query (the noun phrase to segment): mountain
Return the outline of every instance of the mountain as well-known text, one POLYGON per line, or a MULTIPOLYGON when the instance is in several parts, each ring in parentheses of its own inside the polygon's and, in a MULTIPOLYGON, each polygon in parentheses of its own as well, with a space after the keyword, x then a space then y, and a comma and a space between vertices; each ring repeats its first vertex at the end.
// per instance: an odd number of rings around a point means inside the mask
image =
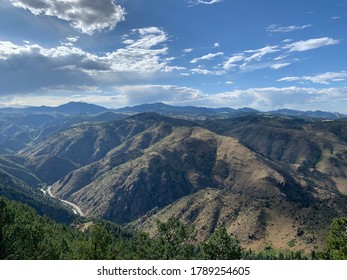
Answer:
MULTIPOLYGON (((37 174, 44 181, 51 183, 78 167, 84 166, 104 158, 108 152, 142 132, 146 135, 143 146, 146 142, 155 141, 148 138, 149 133, 145 132, 151 127, 169 118, 150 113, 137 115, 124 120, 109 122, 82 124, 60 132, 36 144, 34 147, 30 146, 22 150, 18 155, 27 159, 26 164, 27 168, 37 174), (48 171, 52 168, 56 171, 53 173, 48 171), (36 170, 45 170, 43 174, 36 170), (52 165, 53 161, 56 164, 52 165)), ((180 125, 190 125, 189 121, 174 119, 170 119, 170 122, 180 125)))
MULTIPOLYGON (((310 203, 310 193, 301 190, 297 183, 298 179, 278 167, 272 167, 266 160, 242 145, 234 138, 220 136, 199 127, 185 127, 179 128, 171 127, 172 132, 149 147, 140 147, 133 144, 142 141, 133 141, 128 150, 135 150, 135 156, 128 158, 126 162, 117 162, 96 176, 94 175, 95 180, 84 182, 84 186, 76 186, 76 182, 81 182, 80 178, 85 178, 98 169, 96 164, 87 166, 73 172, 53 186, 55 193, 65 198, 71 199, 82 206, 86 212, 121 223, 129 222, 138 218, 157 207, 159 209, 172 203, 181 198, 207 188, 212 188, 218 190, 227 190, 231 192, 240 192, 258 197, 279 195, 278 185, 284 184, 283 191, 289 200, 303 204, 310 203), (94 204, 95 200, 103 199, 103 204, 94 204), (103 195, 107 193, 107 198, 103 195)), ((105 168, 105 163, 109 163, 111 159, 108 155, 99 165, 105 168)), ((144 135, 139 135, 136 140, 142 140, 144 135)))
POLYGON ((169 105, 162 103, 158 103, 148 104, 144 104, 131 107, 127 107, 114 110, 117 112, 136 114, 137 113, 154 112, 160 114, 215 114, 215 111, 213 109, 201 107, 187 106, 175 106, 169 105))
MULTIPOLYGON (((36 186, 42 182, 53 186, 52 191, 57 197, 76 203, 89 217, 102 218, 115 222, 134 226, 155 234, 156 220, 166 220, 172 216, 178 217, 186 223, 195 225, 199 239, 206 239, 220 225, 239 238, 244 246, 251 248, 260 248, 266 246, 311 250, 316 246, 321 247, 332 219, 346 215, 347 173, 347 121, 340 115, 326 119, 312 117, 259 112, 249 108, 238 109, 222 108, 179 107, 157 103, 125 108, 117 111, 105 111, 95 114, 67 114, 62 112, 48 113, 18 114, 0 113, 0 146, 2 150, 0 157, 0 172, 26 185, 36 186)), ((66 110, 72 112, 74 107, 82 104, 70 104, 66 110)))
POLYGON ((214 117, 237 116, 244 114, 255 113, 259 113, 259 111, 249 108, 241 108, 236 110, 231 108, 212 108, 189 106, 176 106, 168 105, 160 102, 158 103, 146 104, 138 105, 130 107, 126 107, 114 110, 117 112, 132 114, 151 112, 172 116, 177 116, 184 117, 190 116, 190 118, 198 118, 202 116, 209 117, 214 116, 214 117))
POLYGON ((41 182, 39 178, 23 166, 23 162, 20 162, 24 159, 20 159, 12 156, 0 156, 0 172, 1 172, 8 175, 13 177, 29 185, 37 187, 36 186, 41 182))
POLYGON ((43 121, 43 116, 50 117, 57 117, 79 115, 91 115, 100 114, 106 112, 115 112, 129 115, 152 112, 165 115, 178 116, 190 116, 190 118, 201 118, 201 116, 218 118, 235 117, 243 116, 249 114, 263 114, 276 115, 291 116, 307 118, 334 119, 345 118, 344 114, 320 111, 302 111, 286 109, 281 109, 267 112, 263 112, 250 108, 243 108, 235 109, 226 107, 218 108, 213 108, 190 106, 175 106, 166 104, 161 102, 132 106, 116 109, 108 109, 104 107, 83 102, 69 102, 69 103, 54 107, 45 106, 20 108, 0 108, 0 118, 4 115, 8 116, 19 115, 25 116, 24 121, 28 122, 27 115, 31 118, 39 118, 37 123, 35 121, 36 125, 43 121))
POLYGON ((18 155, 25 160, 25 167, 39 177, 43 181, 53 185, 54 194, 78 205, 87 215, 125 224, 129 223, 153 233, 157 219, 164 220, 173 215, 196 227, 200 239, 207 238, 219 225, 223 225, 247 247, 256 248, 269 244, 277 248, 288 248, 289 244, 295 244, 295 249, 311 249, 322 244, 332 219, 347 213, 346 201, 343 194, 347 194, 346 182, 347 170, 347 122, 342 120, 328 121, 253 114, 226 119, 214 119, 196 122, 150 113, 143 113, 120 120, 100 123, 83 123, 62 131, 21 151, 18 155))
POLYGON ((21 108, 0 108, 0 113, 13 114, 51 114, 55 113, 71 115, 90 114, 96 114, 110 110, 100 106, 86 103, 82 102, 71 102, 55 107, 46 106, 42 106, 34 107, 36 106, 21 108))
POLYGON ((158 102, 160 103, 144 104, 138 105, 130 107, 126 107, 113 110, 122 113, 133 114, 149 112, 155 112, 155 113, 173 116, 190 116, 190 118, 197 119, 201 118, 201 116, 217 118, 223 118, 238 117, 251 114, 270 115, 279 115, 295 117, 308 118, 331 119, 331 120, 338 119, 346 117, 345 115, 338 113, 327 112, 321 111, 302 111, 286 109, 281 109, 273 111, 265 112, 261 112, 257 110, 250 108, 244 108, 234 109, 225 107, 221 108, 212 108, 189 106, 174 106, 165 104, 158 102))
POLYGON ((34 189, 23 182, 5 173, 0 170, 0 197, 3 196, 9 199, 26 204, 30 206, 36 210, 41 216, 46 216, 58 222, 62 222, 68 224, 70 224, 75 219, 73 212, 68 209, 61 203, 58 200, 51 198, 38 189, 34 189))
POLYGON ((5 154, 12 154, 30 145, 35 145, 36 142, 45 139, 55 133, 81 123, 87 123, 102 122, 122 119, 126 117, 126 115, 110 111, 107 111, 98 106, 80 103, 71 103, 55 108, 48 107, 44 107, 47 113, 33 111, 32 113, 20 110, 10 114, 2 112, 0 108, 0 153, 5 154), (90 114, 87 112, 96 112, 100 110, 100 113, 90 114))
POLYGON ((345 115, 335 112, 336 113, 331 112, 319 111, 320 110, 314 111, 302 111, 286 109, 281 109, 277 110, 268 112, 271 114, 288 116, 292 116, 308 118, 330 119, 337 119, 346 117, 345 115))
POLYGON ((105 108, 97 105, 85 103, 83 102, 69 102, 69 103, 56 107, 55 109, 58 113, 67 114, 97 114, 107 111, 109 110, 105 108))

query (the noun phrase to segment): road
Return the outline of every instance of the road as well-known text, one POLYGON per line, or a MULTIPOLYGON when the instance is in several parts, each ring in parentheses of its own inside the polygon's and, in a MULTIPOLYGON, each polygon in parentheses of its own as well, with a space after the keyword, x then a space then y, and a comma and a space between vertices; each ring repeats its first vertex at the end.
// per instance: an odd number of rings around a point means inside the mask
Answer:
POLYGON ((75 204, 71 202, 64 200, 58 198, 53 195, 51 191, 52 186, 49 186, 46 193, 50 196, 54 198, 58 199, 65 204, 71 208, 76 215, 78 214, 79 215, 83 217, 85 216, 82 210, 75 204))

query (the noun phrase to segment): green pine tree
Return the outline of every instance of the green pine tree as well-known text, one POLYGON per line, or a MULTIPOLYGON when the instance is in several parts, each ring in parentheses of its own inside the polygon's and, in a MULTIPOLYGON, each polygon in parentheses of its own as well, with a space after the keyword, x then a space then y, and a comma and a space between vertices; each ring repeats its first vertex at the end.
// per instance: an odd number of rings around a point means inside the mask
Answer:
POLYGON ((219 260, 227 260, 240 259, 242 255, 242 249, 237 239, 229 235, 225 227, 219 227, 203 245, 202 243, 202 256, 204 259, 219 260))

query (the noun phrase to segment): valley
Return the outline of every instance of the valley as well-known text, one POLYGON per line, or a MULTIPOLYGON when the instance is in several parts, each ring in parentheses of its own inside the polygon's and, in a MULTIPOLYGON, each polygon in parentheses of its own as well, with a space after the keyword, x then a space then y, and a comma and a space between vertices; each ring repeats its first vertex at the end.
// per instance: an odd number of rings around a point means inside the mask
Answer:
POLYGON ((156 233, 156 222, 175 217, 188 225, 194 225, 199 240, 206 240, 220 226, 239 239, 243 247, 259 250, 268 246, 278 249, 310 250, 323 248, 330 224, 335 217, 347 217, 347 119, 342 115, 324 112, 302 112, 286 110, 270 112, 260 112, 246 108, 237 110, 226 108, 216 109, 196 107, 176 107, 163 104, 150 104, 113 110, 85 103, 72 103, 55 108, 45 107, 11 110, 0 109, 0 169, 4 187, 0 190, 2 195, 21 202, 42 205, 35 202, 38 197, 47 204, 59 208, 60 215, 72 218, 73 212, 56 199, 43 195, 40 189, 49 186, 47 192, 65 203, 69 202, 80 215, 89 218, 98 218, 146 231, 153 237, 156 233))
MULTIPOLYGON (((68 201, 64 200, 60 200, 61 202, 65 204, 72 209, 72 211, 76 214, 74 215, 78 215, 82 217, 84 217, 85 216, 81 209, 76 205, 68 201)), ((46 193, 51 197, 54 198, 56 197, 51 193, 51 186, 49 186, 45 192, 46 193)))

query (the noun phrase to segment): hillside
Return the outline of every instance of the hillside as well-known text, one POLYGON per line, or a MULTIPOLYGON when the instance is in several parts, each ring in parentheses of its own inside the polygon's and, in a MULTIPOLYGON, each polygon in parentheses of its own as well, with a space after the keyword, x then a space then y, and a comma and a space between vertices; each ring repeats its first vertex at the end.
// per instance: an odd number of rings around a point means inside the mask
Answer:
POLYGON ((329 160, 344 152, 345 145, 335 136, 329 132, 324 139, 309 121, 259 117, 255 119, 245 117, 240 119, 219 120, 203 123, 208 130, 188 121, 182 121, 154 114, 142 114, 121 121, 76 127, 42 143, 34 148, 25 150, 22 154, 35 162, 35 158, 48 157, 60 157, 81 165, 55 183, 52 188, 55 194, 80 206, 87 215, 106 219, 120 223, 136 222, 139 227, 150 230, 155 227, 155 220, 175 215, 197 226, 201 238, 207 238, 219 224, 227 226, 229 231, 239 237, 243 244, 253 248, 268 243, 283 248, 294 242, 298 248, 321 246, 332 218, 347 212, 342 196, 345 168, 344 158, 340 158, 340 165, 332 169, 329 160), (88 159, 76 160, 72 152, 77 154, 82 143, 84 148, 88 148, 88 159), (104 140, 104 152, 98 157, 95 151, 100 151, 97 140, 101 134, 104 140), (333 146, 333 153, 323 149, 329 143, 333 146), (282 220, 286 223, 280 226, 282 232, 279 239, 277 234, 282 220), (328 168, 336 173, 327 173, 328 168))
POLYGON ((0 108, 0 154, 13 154, 51 136, 60 131, 65 130, 77 124, 96 122, 102 122, 123 119, 126 115, 110 111, 105 108, 91 104, 76 102, 73 102, 56 107, 47 107, 47 106, 23 108, 18 109, 10 108, 0 108))
POLYGON ((214 108, 190 106, 175 106, 159 102, 155 103, 136 105, 131 107, 127 107, 116 109, 114 110, 117 112, 129 114, 134 114, 150 112, 171 116, 179 116, 180 118, 199 119, 221 119, 238 117, 243 116, 247 116, 251 114, 256 115, 265 115, 282 116, 299 117, 309 119, 328 119, 333 120, 347 117, 342 114, 334 112, 318 111, 302 111, 286 109, 274 110, 276 111, 263 112, 247 107, 235 109, 226 107, 218 108, 214 108))
POLYGON ((240 240, 243 246, 251 248, 263 248, 266 244, 278 248, 288 248, 309 250, 317 246, 321 248, 330 224, 334 218, 346 215, 347 208, 344 196, 347 192, 347 173, 346 120, 320 120, 252 113, 236 117, 189 121, 180 119, 181 112, 174 118, 153 113, 142 113, 118 120, 113 120, 113 113, 108 112, 101 115, 102 120, 110 116, 109 121, 81 121, 61 129, 51 136, 36 140, 23 149, 14 157, 4 157, 4 160, 15 160, 16 167, 24 174, 32 174, 38 180, 53 186, 52 190, 55 195, 78 205, 88 217, 102 218, 121 224, 129 224, 155 234, 156 220, 165 220, 172 216, 178 217, 187 223, 196 225, 199 240, 207 239, 221 224, 240 240))
POLYGON ((54 220, 60 222, 70 224, 75 218, 73 213, 61 203, 57 200, 53 199, 46 195, 42 191, 33 188, 13 177, 0 171, 0 196, 2 196, 15 201, 27 204, 33 208, 41 215, 49 217, 54 220))
MULTIPOLYGON (((300 251, 290 251, 276 252, 272 250, 257 252, 245 250, 241 247, 237 239, 229 235, 223 227, 215 231, 207 241, 195 241, 195 231, 191 226, 187 226, 175 219, 170 219, 165 223, 157 223, 158 235, 150 238, 147 234, 107 222, 98 220, 69 227, 38 215, 35 210, 23 204, 11 201, 0 196, 0 255, 0 260, 129 260, 169 260, 186 259, 191 260, 195 259, 214 260, 255 259, 308 259, 309 255, 305 255, 300 251)), ((327 249, 323 252, 317 252, 322 258, 329 259, 334 258, 341 259, 345 258, 345 252, 341 250, 331 250, 327 249)), ((317 253, 311 254, 311 258, 317 259, 317 253)), ((330 238, 335 239, 334 235, 330 234, 330 238)))
MULTIPOLYGON (((72 193, 70 186, 76 186, 73 184, 69 184, 69 180, 62 180, 53 187, 57 194, 68 193, 68 197, 78 204, 83 204, 84 209, 94 215, 99 215, 117 222, 129 222, 145 214, 156 207, 161 208, 173 202, 182 197, 196 192, 207 187, 240 189, 245 184, 250 185, 257 184, 259 188, 251 191, 267 192, 263 183, 258 183, 262 178, 266 181, 267 177, 281 176, 266 166, 252 152, 238 144, 235 140, 224 137, 220 137, 208 131, 197 127, 189 128, 175 128, 172 133, 148 148, 144 147, 137 157, 122 164, 116 165, 109 171, 103 174, 80 190, 72 193), (263 168, 262 174, 255 174, 250 179, 249 175, 254 168, 263 168), (102 204, 92 205, 94 199, 102 200, 102 204), (242 157, 246 157, 249 163, 247 166, 243 165, 242 157), (102 194, 107 194, 107 198, 102 194)), ((73 173, 68 175, 69 179, 75 182, 73 173)), ((81 176, 78 171, 74 172, 81 176)), ((83 171, 88 169, 83 167, 83 171)))
POLYGON ((347 172, 346 121, 305 121, 301 119, 263 117, 241 118, 233 121, 227 120, 213 121, 203 124, 205 127, 223 135, 235 137, 241 142, 255 152, 264 156, 276 164, 286 164, 292 167, 301 176, 305 178, 312 178, 320 181, 333 189, 338 189, 342 194, 347 194, 347 172))

